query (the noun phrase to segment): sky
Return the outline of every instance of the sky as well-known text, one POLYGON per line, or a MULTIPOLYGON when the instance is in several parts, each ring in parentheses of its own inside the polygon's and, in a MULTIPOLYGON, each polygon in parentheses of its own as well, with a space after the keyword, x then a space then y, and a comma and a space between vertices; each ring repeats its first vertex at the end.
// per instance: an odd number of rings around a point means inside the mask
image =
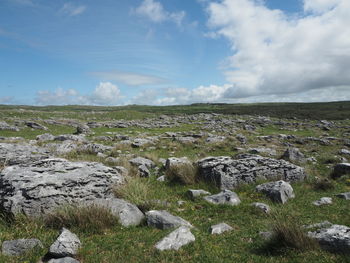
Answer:
POLYGON ((155 105, 166 105, 200 103, 305 102, 350 100, 350 0, 148 0, 0 0, 0 104, 53 105, 79 104, 84 105, 125 105, 132 104, 155 105))

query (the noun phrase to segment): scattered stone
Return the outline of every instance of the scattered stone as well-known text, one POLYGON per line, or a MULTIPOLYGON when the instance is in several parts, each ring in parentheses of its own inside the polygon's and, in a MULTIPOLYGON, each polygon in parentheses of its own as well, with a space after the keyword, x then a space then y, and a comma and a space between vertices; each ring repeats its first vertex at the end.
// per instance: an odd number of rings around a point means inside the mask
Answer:
POLYGON ((248 151, 249 153, 254 154, 267 154, 271 156, 275 156, 277 153, 275 149, 268 148, 262 147, 258 147, 260 148, 249 148, 248 151))
POLYGON ((156 210, 153 210, 146 212, 146 217, 148 226, 152 226, 157 228, 160 229, 165 229, 174 228, 179 226, 183 226, 192 227, 192 225, 187 221, 181 218, 182 217, 175 216, 163 210, 160 211, 156 210))
POLYGON ((132 147, 137 148, 150 144, 154 143, 153 142, 153 141, 146 139, 140 138, 138 138, 134 140, 131 144, 132 147))
POLYGON ((207 196, 204 197, 204 201, 205 200, 213 204, 225 204, 234 206, 240 204, 241 201, 236 193, 229 190, 223 190, 223 191, 215 195, 207 196))
POLYGON ((350 151, 346 149, 341 149, 339 153, 339 154, 346 155, 350 156, 350 151))
POLYGON ((348 200, 350 200, 350 192, 344 192, 346 193, 341 193, 337 195, 336 196, 343 199, 348 200))
POLYGON ((138 167, 143 165, 147 168, 154 168, 156 166, 154 162, 153 161, 146 158, 141 157, 138 157, 134 158, 128 161, 131 163, 131 164, 138 167))
POLYGON ((159 250, 163 251, 164 250, 177 250, 183 246, 195 241, 195 237, 191 232, 189 228, 185 226, 182 226, 175 230, 165 237, 154 246, 159 250))
POLYGON ((199 174, 202 178, 209 182, 214 183, 222 189, 233 189, 241 184, 252 183, 256 182, 259 179, 274 179, 281 178, 287 181, 302 181, 307 177, 303 168, 290 163, 284 160, 279 160, 253 155, 240 155, 237 160, 230 157, 210 157, 202 159, 198 162, 199 174))
POLYGON ((165 169, 168 170, 174 167, 181 165, 187 165, 191 164, 190 160, 186 157, 177 158, 175 157, 171 157, 166 160, 165 169))
POLYGON ((146 165, 142 165, 138 167, 138 173, 140 177, 149 177, 151 173, 149 170, 146 165))
POLYGON ((219 223, 221 224, 212 225, 209 230, 210 233, 213 234, 221 234, 225 232, 233 230, 233 228, 227 224, 225 223, 219 223))
POLYGON ((65 258, 51 259, 46 263, 79 263, 79 261, 71 257, 63 257, 65 258))
POLYGON ((207 191, 201 189, 197 190, 189 189, 187 192, 188 196, 193 199, 196 199, 194 198, 199 197, 205 195, 210 195, 211 193, 207 191))
POLYGON ((88 125, 84 124, 81 124, 77 126, 76 133, 74 134, 87 134, 91 133, 90 127, 88 125))
POLYGON ((237 133, 236 138, 241 144, 246 144, 247 143, 247 139, 244 135, 240 134, 238 134, 237 133))
POLYGON ((281 158, 286 160, 288 161, 300 163, 305 163, 306 161, 305 155, 297 148, 288 148, 284 153, 281 158))
POLYGON ((48 128, 38 123, 30 121, 26 121, 25 124, 27 126, 33 129, 48 130, 48 128))
POLYGON ((327 205, 332 204, 332 198, 328 197, 323 197, 318 200, 313 202, 314 205, 317 206, 327 205))
POLYGON ((99 163, 81 162, 71 162, 64 159, 53 158, 26 164, 11 166, 4 168, 0 173, 0 200, 1 198, 0 207, 3 211, 13 214, 23 213, 28 216, 38 216, 49 212, 61 205, 70 204, 81 204, 101 198, 106 198, 112 196, 112 189, 113 185, 121 184, 124 179, 116 170, 99 163))
POLYGON ((71 134, 62 134, 64 135, 59 135, 55 137, 55 141, 68 141, 83 142, 87 142, 87 139, 86 139, 84 134, 77 135, 71 134))
POLYGON ((40 240, 36 239, 18 239, 16 240, 4 241, 2 244, 2 254, 9 256, 18 256, 24 254, 29 251, 35 248, 36 247, 40 247, 42 248, 43 246, 40 240))
POLYGON ((333 178, 338 178, 344 175, 349 174, 350 174, 350 163, 339 163, 334 166, 334 169, 332 175, 333 178))
POLYGON ((253 205, 251 206, 253 206, 258 209, 265 213, 265 214, 269 214, 271 209, 270 208, 267 204, 256 202, 251 204, 253 205))
POLYGON ((59 236, 54 243, 50 246, 49 253, 52 257, 62 258, 65 257, 72 257, 76 255, 81 245, 81 243, 79 239, 76 235, 65 228, 63 228, 59 236))
POLYGON ((210 136, 212 137, 208 137, 206 140, 207 143, 218 143, 223 142, 227 139, 226 138, 225 136, 210 136))
POLYGON ((4 130, 15 131, 19 131, 20 129, 18 127, 9 125, 8 123, 1 121, 0 122, 0 130, 4 130))
POLYGON ((145 217, 144 215, 137 206, 126 201, 122 199, 112 198, 109 198, 105 199, 98 199, 93 202, 93 204, 102 207, 106 208, 115 216, 119 218, 119 221, 121 225, 126 227, 131 226, 136 226, 141 224, 145 217))
POLYGON ((333 225, 331 222, 327 221, 324 221, 322 222, 310 225, 303 226, 304 228, 309 229, 316 229, 325 228, 329 227, 333 225))
POLYGON ((157 181, 162 182, 166 181, 165 180, 165 176, 163 175, 159 177, 158 176, 157 181))
POLYGON ((49 133, 44 133, 46 134, 43 134, 36 136, 36 140, 39 142, 43 142, 52 141, 55 139, 55 136, 49 133))
POLYGON ((336 253, 340 253, 349 254, 350 252, 350 228, 346 226, 340 225, 333 225, 331 226, 326 228, 322 228, 318 230, 313 232, 309 232, 308 235, 312 238, 316 239, 319 243, 322 249, 332 252, 336 253))
POLYGON ((295 197, 292 186, 288 183, 282 180, 279 181, 266 183, 257 186, 256 189, 257 191, 262 193, 269 197, 272 201, 277 202, 284 204, 289 200, 287 199, 293 198, 295 197))

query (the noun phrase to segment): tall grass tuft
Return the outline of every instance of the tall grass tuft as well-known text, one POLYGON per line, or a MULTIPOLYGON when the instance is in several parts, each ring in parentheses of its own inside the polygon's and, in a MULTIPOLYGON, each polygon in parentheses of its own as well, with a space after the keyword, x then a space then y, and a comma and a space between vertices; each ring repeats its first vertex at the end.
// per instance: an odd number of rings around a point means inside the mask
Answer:
POLYGON ((198 180, 198 167, 190 163, 178 163, 180 164, 175 164, 170 166, 166 171, 165 175, 168 179, 169 181, 174 182, 178 182, 186 185, 190 185, 195 184, 198 180))
POLYGON ((120 185, 115 188, 114 189, 114 193, 116 197, 128 200, 128 201, 137 205, 138 206, 143 206, 149 201, 151 193, 151 186, 149 181, 147 178, 133 177, 128 177, 123 185, 120 185))

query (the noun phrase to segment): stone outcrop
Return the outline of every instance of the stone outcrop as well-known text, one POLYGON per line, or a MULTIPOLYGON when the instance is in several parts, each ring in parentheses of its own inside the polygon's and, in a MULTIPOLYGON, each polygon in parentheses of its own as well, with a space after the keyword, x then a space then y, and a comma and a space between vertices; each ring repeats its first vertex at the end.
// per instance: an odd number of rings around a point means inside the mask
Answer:
POLYGON ((175 216, 163 210, 161 211, 153 210, 146 212, 147 224, 150 226, 157 227, 155 228, 162 229, 166 229, 173 228, 181 226, 192 227, 192 225, 187 221, 181 218, 182 217, 175 216))
POLYGON ((294 192, 292 187, 289 183, 282 180, 279 181, 266 183, 257 186, 256 189, 257 191, 262 193, 269 197, 272 201, 277 202, 284 204, 289 200, 287 199, 293 198, 295 197, 294 192))
POLYGON ((191 232, 189 228, 185 226, 182 226, 175 230, 165 237, 155 245, 155 248, 162 251, 165 250, 177 250, 181 248, 183 246, 195 241, 195 237, 191 232))

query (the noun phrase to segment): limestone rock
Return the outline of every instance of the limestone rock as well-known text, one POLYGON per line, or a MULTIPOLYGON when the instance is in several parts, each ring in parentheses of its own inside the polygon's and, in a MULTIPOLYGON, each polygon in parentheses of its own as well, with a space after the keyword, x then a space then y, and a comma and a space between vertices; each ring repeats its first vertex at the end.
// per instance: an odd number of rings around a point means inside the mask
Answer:
POLYGON ((259 192, 263 193, 273 201, 278 202, 283 204, 287 202, 289 198, 293 198, 295 197, 292 186, 288 183, 282 180, 279 181, 266 183, 257 186, 256 189, 259 192))
POLYGON ((314 205, 317 206, 327 205, 332 204, 332 198, 328 197, 323 197, 318 200, 313 202, 314 205))
POLYGON ((350 192, 344 192, 346 193, 341 193, 336 196, 338 197, 346 200, 350 200, 350 192))
POLYGON ((38 216, 51 211, 61 205, 70 204, 79 204, 89 202, 99 198, 106 198, 112 196, 112 188, 114 184, 119 184, 123 182, 123 177, 114 169, 99 163, 83 162, 71 162, 64 159, 55 158, 51 159, 47 159, 29 164, 16 165, 7 167, 0 172, 0 208, 4 211, 12 214, 23 213, 29 216, 38 216))
POLYGON ((281 158, 286 160, 288 161, 300 163, 305 163, 306 161, 305 155, 297 148, 296 148, 290 147, 292 148, 288 148, 284 153, 281 158))
POLYGON ((241 201, 236 193, 229 190, 223 190, 223 191, 215 195, 207 196, 204 197, 204 201, 205 200, 213 204, 217 204, 217 205, 221 204, 234 205, 232 206, 240 204, 241 201))
POLYGON ((221 156, 223 157, 210 157, 203 159, 198 162, 199 174, 202 178, 209 182, 214 183, 222 189, 233 189, 241 184, 252 183, 256 182, 259 179, 276 179, 281 178, 287 181, 301 181, 305 179, 306 175, 303 168, 290 163, 284 160, 279 160, 263 157, 256 155, 240 155, 237 160, 230 157, 221 156))
POLYGON ((258 209, 265 213, 265 214, 269 214, 271 209, 270 210, 270 206, 267 206, 269 205, 262 203, 256 202, 251 205, 258 209))
POLYGON ((4 241, 2 244, 2 254, 9 256, 18 256, 24 254, 29 251, 35 248, 36 247, 40 247, 42 248, 43 246, 40 240, 36 239, 18 239, 16 240, 4 241))
POLYGON ((76 255, 81 245, 81 243, 78 237, 67 229, 63 228, 59 236, 54 243, 50 246, 49 253, 51 256, 61 258, 66 257, 71 257, 76 255))
POLYGON ((333 178, 338 178, 344 175, 349 174, 350 174, 350 163, 338 163, 340 164, 336 164, 334 167, 332 175, 333 178))
POLYGON ((154 162, 152 160, 145 158, 141 157, 138 157, 134 158, 128 161, 133 165, 135 166, 139 166, 138 167, 143 165, 147 167, 148 169, 153 168, 156 166, 154 162))
POLYGON ((48 128, 36 122, 31 121, 27 121, 26 120, 25 125, 33 129, 48 130, 48 128))
POLYGON ((183 246, 195 241, 195 237, 194 236, 191 232, 189 228, 185 226, 182 226, 172 232, 167 236, 165 237, 154 246, 159 250, 163 251, 164 250, 177 250, 183 246))
POLYGON ((174 228, 179 226, 183 226, 192 227, 192 225, 187 221, 181 218, 182 217, 175 216, 163 210, 160 211, 156 210, 152 210, 147 212, 146 213, 147 222, 148 226, 152 226, 155 227, 159 229, 165 229, 174 228))
POLYGON ((200 189, 196 190, 192 189, 189 189, 187 192, 187 194, 190 198, 195 199, 197 197, 199 197, 205 195, 210 195, 211 193, 207 191, 200 189))
POLYGON ((79 261, 71 257, 63 257, 65 258, 51 259, 46 263, 79 263, 79 261))
POLYGON ((219 223, 221 224, 212 225, 209 230, 211 234, 221 234, 225 232, 230 231, 233 229, 232 227, 225 223, 219 223))

